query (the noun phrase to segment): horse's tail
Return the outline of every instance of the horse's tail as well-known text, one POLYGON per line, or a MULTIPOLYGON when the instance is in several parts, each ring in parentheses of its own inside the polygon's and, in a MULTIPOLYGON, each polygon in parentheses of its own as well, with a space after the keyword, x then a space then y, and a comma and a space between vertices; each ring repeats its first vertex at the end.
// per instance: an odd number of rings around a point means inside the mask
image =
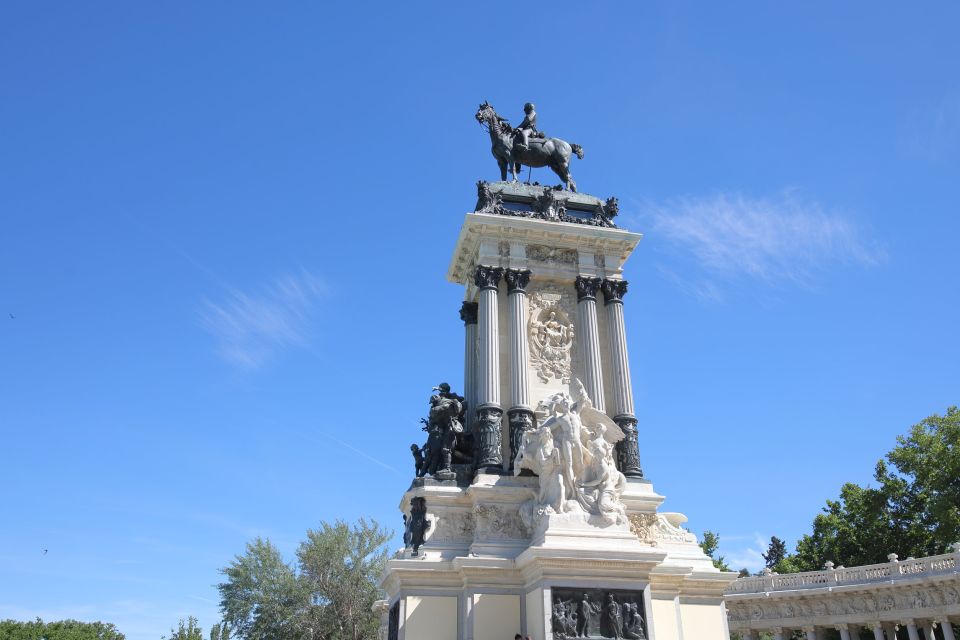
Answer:
POLYGON ((584 159, 584 151, 582 146, 578 144, 571 143, 571 147, 573 151, 579 159, 584 159))

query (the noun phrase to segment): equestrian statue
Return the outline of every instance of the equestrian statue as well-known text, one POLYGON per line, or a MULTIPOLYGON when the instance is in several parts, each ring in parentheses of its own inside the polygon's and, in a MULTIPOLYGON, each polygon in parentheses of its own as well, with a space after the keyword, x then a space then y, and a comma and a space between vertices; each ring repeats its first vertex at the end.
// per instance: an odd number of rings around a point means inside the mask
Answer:
POLYGON ((506 119, 500 116, 486 100, 479 108, 475 116, 476 120, 488 130, 492 145, 492 152, 500 168, 501 180, 506 181, 509 167, 514 183, 518 180, 517 175, 523 165, 535 168, 548 166, 563 182, 570 191, 576 192, 576 184, 571 175, 569 168, 571 156, 575 153, 580 160, 584 155, 583 148, 577 144, 571 144, 559 138, 549 138, 537 130, 535 106, 530 102, 524 106, 525 118, 519 127, 513 128, 506 119))

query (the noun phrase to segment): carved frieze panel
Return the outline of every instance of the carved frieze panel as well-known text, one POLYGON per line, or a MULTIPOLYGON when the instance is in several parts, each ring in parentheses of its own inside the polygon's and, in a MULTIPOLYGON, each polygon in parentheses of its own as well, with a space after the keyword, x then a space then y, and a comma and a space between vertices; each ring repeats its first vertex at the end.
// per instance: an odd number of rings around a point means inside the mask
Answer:
POLYGON ((430 543, 462 543, 472 541, 475 529, 474 514, 469 511, 448 511, 438 517, 435 529, 428 539, 430 543))
POLYGON ((530 534, 524 525, 516 509, 508 509, 500 505, 480 504, 475 507, 474 516, 476 539, 485 540, 527 539, 530 534))
POLYGON ((572 373, 572 357, 575 332, 573 320, 574 313, 570 294, 553 285, 547 285, 539 288, 530 294, 528 329, 531 363, 539 379, 545 384, 554 379, 566 384, 570 384, 572 373))
POLYGON ((579 257, 576 249, 564 248, 553 248, 541 245, 526 245, 526 256, 528 260, 550 263, 555 263, 575 265, 578 264, 579 257))
POLYGON ((551 629, 555 640, 571 640, 575 638, 619 638, 635 640, 647 638, 647 630, 642 592, 610 589, 584 589, 553 587, 551 595, 551 629))

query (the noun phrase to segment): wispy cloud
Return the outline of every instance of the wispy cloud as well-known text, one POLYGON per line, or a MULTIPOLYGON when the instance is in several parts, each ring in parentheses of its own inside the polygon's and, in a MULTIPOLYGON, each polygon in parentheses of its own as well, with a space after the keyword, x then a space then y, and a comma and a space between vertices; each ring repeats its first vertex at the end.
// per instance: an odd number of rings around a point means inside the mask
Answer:
POLYGON ((266 286, 252 292, 231 289, 224 299, 219 301, 205 300, 200 312, 201 324, 217 340, 217 352, 226 362, 245 369, 255 369, 284 349, 294 346, 304 346, 308 343, 311 324, 326 288, 322 280, 304 269, 297 273, 284 275, 266 286))
POLYGON ((662 240, 667 251, 679 260, 679 264, 659 265, 660 274, 697 297, 715 300, 722 299, 725 284, 739 280, 761 281, 767 284, 789 283, 812 287, 818 273, 839 263, 871 267, 886 260, 883 247, 852 221, 838 213, 828 211, 816 201, 805 201, 794 192, 788 191, 773 198, 753 198, 737 193, 720 193, 709 196, 683 196, 660 203, 648 202, 642 205, 645 221, 650 231, 662 240))
POLYGON ((725 558, 728 565, 735 571, 745 568, 755 574, 765 566, 763 554, 768 550, 769 536, 764 536, 759 533, 755 532, 749 535, 721 537, 721 553, 725 558))

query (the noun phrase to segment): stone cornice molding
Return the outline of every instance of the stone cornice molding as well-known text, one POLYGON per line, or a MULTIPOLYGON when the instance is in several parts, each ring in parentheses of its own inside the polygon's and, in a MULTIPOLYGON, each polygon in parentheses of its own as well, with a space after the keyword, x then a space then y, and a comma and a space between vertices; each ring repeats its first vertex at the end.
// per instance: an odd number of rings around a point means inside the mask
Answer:
POLYGON ((504 275, 508 288, 508 293, 525 293, 531 277, 531 271, 528 269, 517 269, 509 268, 505 270, 504 275))
POLYGON ((577 276, 574 284, 576 289, 578 302, 586 300, 595 300, 596 296, 601 284, 601 279, 597 277, 583 276, 577 276))

